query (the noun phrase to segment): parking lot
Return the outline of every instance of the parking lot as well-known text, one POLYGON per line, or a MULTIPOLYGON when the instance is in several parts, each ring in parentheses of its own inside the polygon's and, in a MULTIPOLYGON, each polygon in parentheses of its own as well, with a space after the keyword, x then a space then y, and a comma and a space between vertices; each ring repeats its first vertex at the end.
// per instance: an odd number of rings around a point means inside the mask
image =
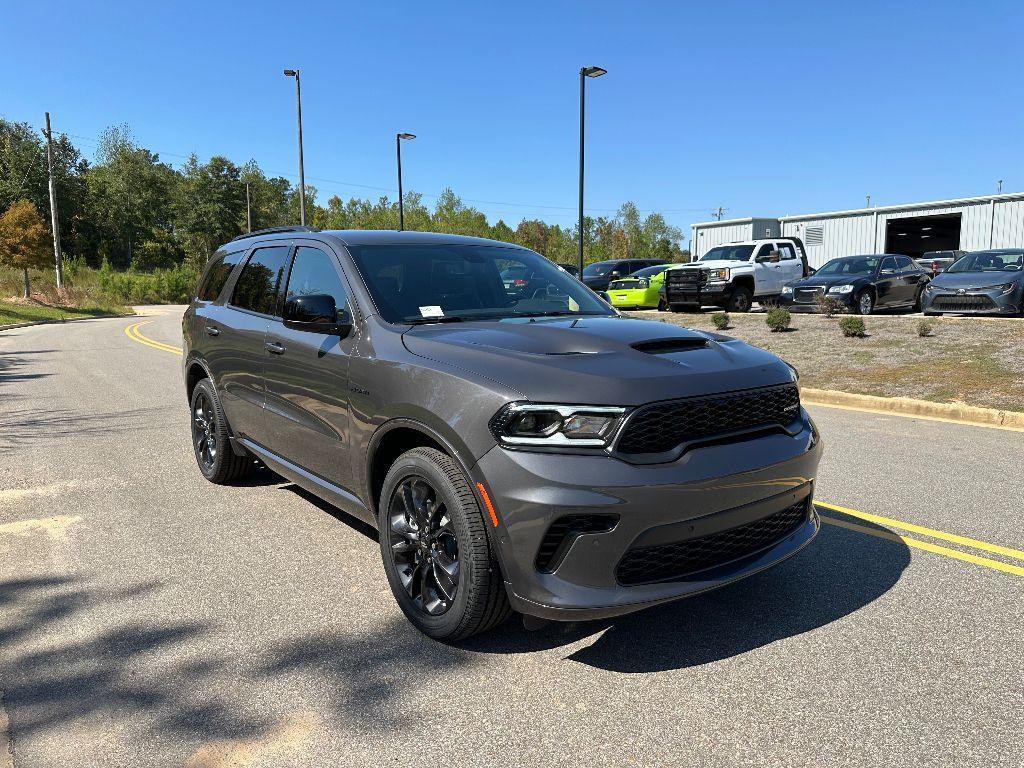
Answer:
POLYGON ((385 583, 373 531, 266 471, 240 487, 213 487, 198 474, 189 444, 188 415, 180 384, 180 307, 159 307, 142 318, 86 321, 0 333, 0 394, 7 405, 0 419, 0 659, 2 679, 0 766, 203 766, 400 765, 416 754, 451 765, 561 765, 580 758, 597 765, 813 765, 1018 766, 1024 761, 1021 614, 1024 598, 1021 433, 811 406, 827 446, 817 491, 825 524, 814 545, 781 566, 714 593, 616 620, 525 631, 515 619, 491 633, 450 648, 424 638, 403 619, 385 583))

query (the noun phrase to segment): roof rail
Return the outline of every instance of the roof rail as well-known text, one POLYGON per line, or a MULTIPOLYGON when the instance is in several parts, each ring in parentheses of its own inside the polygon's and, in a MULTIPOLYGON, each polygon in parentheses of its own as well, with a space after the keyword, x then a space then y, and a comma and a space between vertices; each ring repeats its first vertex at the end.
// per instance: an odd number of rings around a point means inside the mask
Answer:
POLYGON ((281 226, 262 229, 242 234, 233 238, 231 242, 252 237, 266 234, 292 232, 316 232, 320 231, 318 228, 301 225, 292 225, 290 226, 281 226))

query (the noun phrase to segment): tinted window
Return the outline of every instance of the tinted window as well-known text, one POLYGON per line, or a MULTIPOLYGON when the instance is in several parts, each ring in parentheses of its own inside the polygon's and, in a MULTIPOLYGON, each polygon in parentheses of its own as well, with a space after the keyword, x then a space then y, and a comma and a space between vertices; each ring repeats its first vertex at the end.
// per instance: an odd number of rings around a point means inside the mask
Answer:
POLYGON ((611 315, 612 311, 581 283, 538 254, 521 248, 466 245, 423 245, 349 246, 349 250, 381 316, 390 323, 425 323, 466 319, 497 319, 554 315, 611 315), (509 270, 523 276, 512 281, 502 280, 502 274, 509 270))
POLYGON ((1017 252, 982 251, 966 254, 948 268, 947 272, 953 273, 974 272, 1021 271, 1024 267, 1024 254, 1017 252))
POLYGON ((880 267, 880 271, 889 270, 897 271, 896 260, 892 257, 887 257, 883 259, 880 267))
POLYGON ((897 257, 897 264, 901 273, 910 273, 919 272, 920 268, 908 257, 897 257))
POLYGON ((727 246, 720 246, 710 249, 698 260, 703 261, 724 260, 747 261, 753 252, 754 245, 731 245, 727 246))
POLYGON ((240 308, 266 314, 277 314, 277 300, 284 268, 289 250, 288 246, 276 246, 257 249, 246 264, 239 277, 232 296, 231 304, 240 308))
POLYGON ((817 274, 870 275, 874 273, 879 261, 878 257, 868 256, 857 256, 853 257, 845 257, 831 260, 817 270, 817 274))
POLYGON ((652 266, 641 269, 632 274, 633 276, 638 278, 643 277, 651 277, 664 271, 667 267, 667 265, 658 265, 656 266, 652 266))
POLYGON ((334 298, 336 307, 339 312, 347 307, 347 293, 335 267, 335 259, 320 249, 309 247, 299 247, 296 252, 288 281, 286 297, 322 294, 330 295, 334 298))
POLYGON ((233 269, 241 261, 245 250, 227 254, 223 253, 215 254, 196 293, 197 298, 204 301, 216 301, 233 269))
POLYGON ((775 248, 773 244, 767 244, 762 246, 759 250, 756 258, 767 257, 775 248))

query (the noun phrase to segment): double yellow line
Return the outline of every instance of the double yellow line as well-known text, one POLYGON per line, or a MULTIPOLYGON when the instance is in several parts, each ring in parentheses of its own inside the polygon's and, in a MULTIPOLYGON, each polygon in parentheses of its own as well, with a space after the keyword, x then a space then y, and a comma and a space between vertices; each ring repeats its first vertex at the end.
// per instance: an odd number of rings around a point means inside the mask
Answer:
POLYGON ((143 335, 139 328, 154 321, 150 320, 136 323, 125 328, 125 334, 130 338, 135 341, 150 347, 181 356, 183 352, 181 348, 151 339, 143 335))
MULTIPOLYGON (((950 543, 963 547, 1024 562, 1024 551, 1014 549, 906 522, 824 502, 815 501, 817 507, 839 513, 845 516, 950 543)), ((821 519, 823 523, 883 539, 900 542, 914 548, 1014 575, 1024 576, 1024 567, 900 534, 889 530, 882 530, 858 524, 842 518, 822 515, 821 519)), ((180 356, 184 352, 178 347, 154 340, 143 335, 139 329, 153 320, 136 323, 127 327, 124 332, 132 340, 153 348, 180 356)))

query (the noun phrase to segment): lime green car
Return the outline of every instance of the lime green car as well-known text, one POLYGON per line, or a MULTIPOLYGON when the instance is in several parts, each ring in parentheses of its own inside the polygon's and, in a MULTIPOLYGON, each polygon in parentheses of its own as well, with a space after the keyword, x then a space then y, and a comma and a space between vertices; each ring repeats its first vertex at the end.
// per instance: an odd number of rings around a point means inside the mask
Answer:
POLYGON ((613 306, 617 308, 658 308, 661 300, 659 295, 664 279, 665 271, 671 264, 663 264, 642 269, 628 276, 614 280, 609 285, 607 292, 613 306))

